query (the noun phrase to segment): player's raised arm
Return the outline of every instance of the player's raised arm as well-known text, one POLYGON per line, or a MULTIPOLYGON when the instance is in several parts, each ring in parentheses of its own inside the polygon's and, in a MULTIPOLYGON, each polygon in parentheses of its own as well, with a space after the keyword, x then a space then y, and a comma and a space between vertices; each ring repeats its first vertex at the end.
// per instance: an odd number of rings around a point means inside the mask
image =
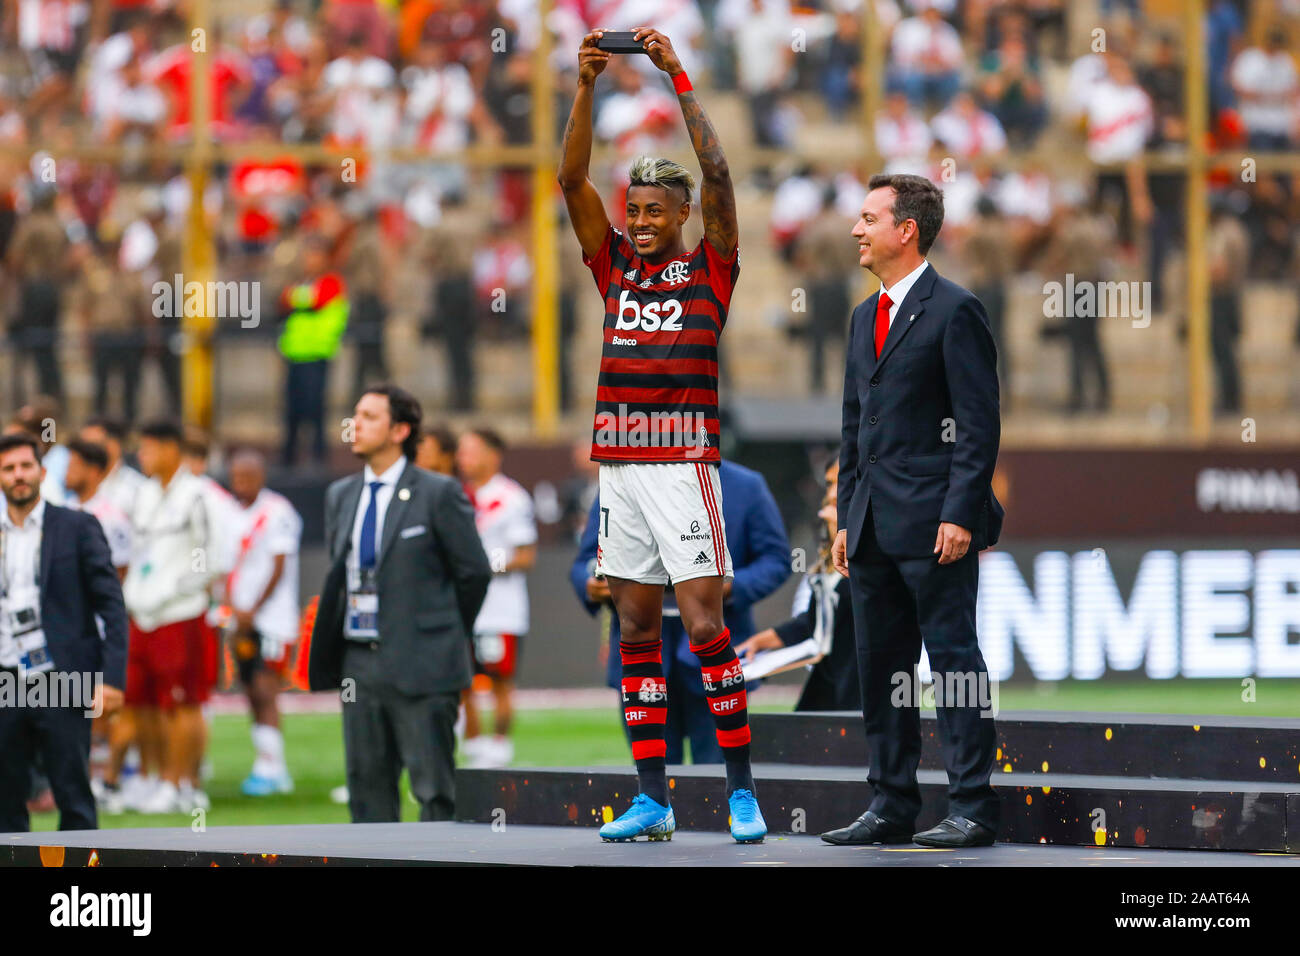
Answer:
POLYGON ((717 134, 688 81, 683 84, 677 77, 685 73, 668 37, 646 26, 635 30, 635 39, 642 41, 653 64, 674 78, 674 84, 694 149, 701 166, 701 208, 705 229, 705 236, 723 259, 729 259, 736 246, 738 237, 735 196, 727 162, 717 134))
POLYGON ((596 78, 605 68, 611 54, 596 47, 597 41, 604 33, 598 30, 585 35, 579 50, 579 76, 576 95, 564 135, 562 159, 557 179, 563 192, 574 230, 585 255, 592 257, 600 251, 609 227, 609 221, 598 191, 588 177, 592 140, 593 95, 596 78))

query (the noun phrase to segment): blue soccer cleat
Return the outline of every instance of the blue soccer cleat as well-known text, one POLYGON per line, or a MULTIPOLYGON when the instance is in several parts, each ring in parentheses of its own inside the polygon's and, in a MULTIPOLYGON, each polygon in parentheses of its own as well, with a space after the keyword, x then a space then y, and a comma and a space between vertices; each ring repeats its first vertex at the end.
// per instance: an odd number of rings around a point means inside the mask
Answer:
POLYGON ((739 843, 761 843, 768 832, 753 792, 747 789, 737 789, 729 797, 732 836, 739 843))
POLYGON ((630 842, 643 835, 650 841, 670 841, 676 826, 673 809, 661 805, 645 794, 638 794, 627 811, 615 820, 605 824, 600 829, 599 834, 604 842, 630 842))
POLYGON ((293 780, 286 774, 275 777, 269 777, 251 773, 241 784, 241 792, 247 796, 257 797, 292 793, 294 789, 293 780))

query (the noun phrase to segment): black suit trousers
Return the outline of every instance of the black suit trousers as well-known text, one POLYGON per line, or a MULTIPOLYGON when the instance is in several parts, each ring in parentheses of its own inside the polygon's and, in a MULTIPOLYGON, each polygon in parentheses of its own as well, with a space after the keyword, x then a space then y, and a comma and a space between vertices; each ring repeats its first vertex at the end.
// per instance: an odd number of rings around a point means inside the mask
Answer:
POLYGON ((343 703, 343 735, 350 810, 353 823, 401 822, 399 780, 403 767, 408 771, 411 793, 419 804, 419 819, 423 822, 455 819, 455 728, 461 697, 456 691, 412 695, 404 694, 382 677, 378 659, 379 650, 349 641, 344 653, 344 675, 353 679, 354 698, 343 703))
POLYGON ((90 784, 88 768, 91 720, 80 707, 4 706, 0 708, 0 832, 26 832, 31 828, 26 803, 29 794, 33 759, 39 753, 60 814, 59 830, 97 829, 96 807, 90 784))
POLYGON ((948 776, 948 813, 968 817, 996 831, 999 820, 999 802, 989 782, 995 755, 996 737, 991 711, 981 716, 981 698, 987 703, 991 691, 986 666, 977 643, 975 616, 979 556, 973 549, 953 564, 938 565, 938 556, 900 557, 884 553, 876 539, 872 507, 869 503, 859 549, 849 562, 852 602, 870 767, 868 779, 874 790, 870 810, 901 827, 912 828, 923 804, 916 776, 922 748, 919 690, 914 677, 924 641, 935 683, 937 715, 943 757, 948 776), (954 688, 962 692, 943 694, 943 688, 954 688))

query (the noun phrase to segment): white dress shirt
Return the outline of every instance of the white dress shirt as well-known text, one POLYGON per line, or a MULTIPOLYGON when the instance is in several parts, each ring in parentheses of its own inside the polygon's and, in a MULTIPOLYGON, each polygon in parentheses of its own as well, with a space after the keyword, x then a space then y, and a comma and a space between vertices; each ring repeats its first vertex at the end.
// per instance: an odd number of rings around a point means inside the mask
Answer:
MULTIPOLYGON (((370 504, 372 490, 369 483, 376 481, 381 482, 381 486, 375 490, 376 519, 374 545, 377 570, 380 555, 386 514, 398 481, 406 466, 407 460, 403 454, 381 474, 376 475, 369 464, 365 466, 363 474, 363 487, 358 503, 352 531, 351 544, 346 561, 349 609, 344 628, 345 637, 352 639, 374 640, 377 634, 368 629, 370 625, 355 623, 352 618, 352 597, 362 589, 362 577, 360 567, 360 543, 365 514, 370 504)), ((371 612, 374 608, 358 607, 358 612, 371 612)))
POLYGON ((21 526, 15 525, 10 517, 8 508, 0 506, 0 530, 3 534, 3 570, 4 596, 0 598, 0 667, 17 668, 19 661, 19 649, 12 636, 9 612, 25 606, 39 607, 39 587, 37 579, 45 503, 43 498, 38 501, 21 526))
POLYGON ((928 261, 922 260, 921 264, 909 274, 901 279, 891 288, 883 290, 890 300, 889 316, 890 330, 892 325, 901 303, 928 265, 928 261))
POLYGON ((348 560, 349 568, 359 568, 359 560, 362 524, 370 501, 370 482, 379 481, 384 484, 377 490, 376 507, 375 552, 377 563, 383 539, 383 530, 386 514, 397 484, 407 464, 407 457, 402 455, 380 475, 376 475, 369 464, 364 465, 363 485, 352 529, 352 545, 348 560))

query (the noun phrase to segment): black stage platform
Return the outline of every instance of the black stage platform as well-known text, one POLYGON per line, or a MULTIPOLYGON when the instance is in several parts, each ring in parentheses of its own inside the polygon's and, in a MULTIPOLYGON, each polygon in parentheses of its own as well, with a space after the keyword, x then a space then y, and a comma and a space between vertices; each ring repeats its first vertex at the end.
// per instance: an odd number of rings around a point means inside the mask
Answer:
MULTIPOLYGON (((968 851, 935 851, 916 847, 838 848, 822 844, 815 834, 847 824, 865 808, 870 797, 860 714, 753 714, 754 775, 770 838, 762 847, 739 847, 730 840, 721 766, 668 768, 678 830, 671 844, 603 845, 593 829, 626 808, 637 787, 631 763, 618 767, 463 769, 457 771, 457 823, 208 828, 203 834, 186 829, 144 829, 0 836, 0 864, 193 866, 344 864, 644 865, 1086 866, 1137 865, 1183 866, 1300 865, 1300 720, 1055 712, 1008 712, 997 717, 998 753, 992 781, 1003 803, 997 846, 968 851)), ((940 759, 933 715, 923 718, 920 828, 934 824, 946 813, 946 778, 940 759)))
POLYGON ((826 845, 813 835, 770 837, 763 845, 738 846, 726 834, 679 831, 668 843, 605 844, 588 828, 509 825, 495 831, 490 824, 447 823, 347 824, 250 827, 213 827, 200 834, 185 828, 112 830, 0 835, 0 865, 39 866, 276 866, 317 865, 678 866, 782 866, 943 867, 1015 866, 1089 867, 1134 866, 1185 867, 1300 866, 1300 857, 1268 854, 1006 845, 960 851, 930 850, 914 846, 845 848, 826 845))
MULTIPOLYGON (((993 783, 1002 800, 1001 841, 1030 844, 1135 846, 1148 848, 1300 851, 1300 785, 1188 780, 1139 781, 1121 776, 995 773, 993 783)), ((522 768, 458 771, 458 818, 471 822, 488 822, 501 817, 527 825, 598 826, 606 818, 623 812, 635 792, 635 777, 631 769, 602 768, 522 768)), ((790 764, 754 764, 754 779, 770 833, 821 832, 850 823, 869 803, 870 791, 861 768, 818 767, 790 764)), ((673 807, 679 829, 725 831, 729 825, 721 767, 669 767, 673 807)), ((946 814, 947 777, 943 771, 923 770, 918 775, 924 805, 918 825, 929 826, 946 814)))
MULTIPOLYGON (((1283 852, 1300 853, 1300 720, 1065 712, 1005 712, 996 719, 998 746, 992 782, 1003 802, 999 841, 1026 844, 1283 852)), ((866 751, 861 714, 847 713, 757 713, 752 715, 754 772, 760 802, 771 833, 817 833, 847 824, 867 806, 866 751)), ((627 767, 520 768, 457 771, 459 820, 487 823, 502 816, 513 823, 592 827, 625 809, 635 785, 630 759, 627 767)), ((725 831, 729 822, 719 767, 669 767, 672 797, 679 829, 725 831)), ((923 747, 918 777, 924 805, 916 824, 926 827, 946 815, 947 793, 935 717, 922 717, 923 747)))
MULTIPOLYGON (((1093 774, 1150 778, 1276 782, 1300 789, 1300 720, 1284 718, 1041 711, 1017 711, 1000 714, 995 720, 999 744, 995 772, 1093 774)), ((757 762, 866 767, 867 749, 860 712, 821 712, 817 713, 751 713, 753 759, 757 762)), ((922 769, 942 770, 936 717, 932 713, 922 714, 922 769)))

